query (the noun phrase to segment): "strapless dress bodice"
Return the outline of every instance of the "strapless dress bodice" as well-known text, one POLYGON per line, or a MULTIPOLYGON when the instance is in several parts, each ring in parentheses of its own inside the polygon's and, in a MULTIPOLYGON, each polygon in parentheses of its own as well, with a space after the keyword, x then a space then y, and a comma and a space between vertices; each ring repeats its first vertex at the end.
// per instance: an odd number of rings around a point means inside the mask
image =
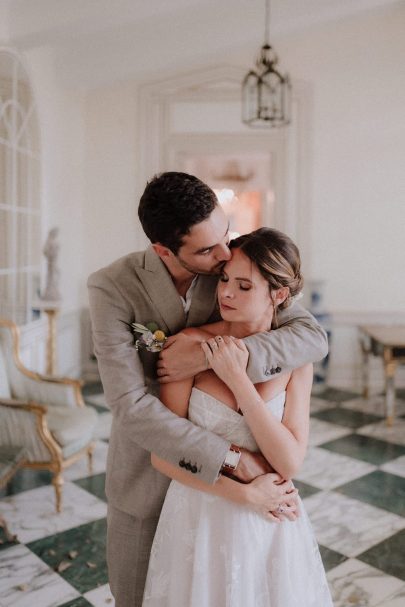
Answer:
MULTIPOLYGON (((199 426, 211 431, 227 440, 251 451, 259 451, 258 446, 243 416, 213 396, 195 387, 193 387, 190 397, 188 414, 190 421, 199 426)), ((281 421, 284 411, 286 392, 284 391, 265 403, 266 408, 279 420, 281 421)))

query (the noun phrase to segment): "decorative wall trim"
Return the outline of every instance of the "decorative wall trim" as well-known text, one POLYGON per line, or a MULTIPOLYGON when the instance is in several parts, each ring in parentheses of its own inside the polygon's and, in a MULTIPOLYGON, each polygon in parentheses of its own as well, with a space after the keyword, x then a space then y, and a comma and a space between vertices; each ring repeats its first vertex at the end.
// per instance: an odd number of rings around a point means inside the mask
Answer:
MULTIPOLYGON (((298 80, 292 83, 292 122, 288 129, 253 131, 240 123, 240 131, 231 135, 220 131, 204 135, 200 133, 179 133, 172 130, 170 117, 176 104, 187 102, 223 102, 240 103, 242 81, 246 70, 238 66, 216 66, 191 72, 176 74, 167 79, 142 85, 139 89, 138 106, 139 159, 137 180, 140 190, 149 178, 157 172, 174 169, 179 154, 192 148, 202 150, 209 141, 210 149, 216 146, 223 151, 230 145, 242 150, 246 145, 253 151, 274 153, 276 165, 276 194, 282 202, 280 206, 281 214, 278 219, 279 226, 297 240, 308 274, 311 273, 310 247, 312 160, 312 130, 313 96, 312 85, 298 80)), ((138 241, 141 245, 147 241, 139 228, 138 241)))
POLYGON ((393 325, 398 324, 405 325, 405 310, 391 311, 384 312, 382 311, 349 311, 335 311, 331 312, 331 321, 334 326, 356 326, 372 324, 388 324, 393 325))

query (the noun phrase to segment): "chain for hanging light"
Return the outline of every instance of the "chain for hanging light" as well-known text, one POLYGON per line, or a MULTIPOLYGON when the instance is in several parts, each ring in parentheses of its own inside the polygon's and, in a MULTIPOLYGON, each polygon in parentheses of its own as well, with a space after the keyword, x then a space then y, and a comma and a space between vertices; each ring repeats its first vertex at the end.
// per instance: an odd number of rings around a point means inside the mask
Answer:
POLYGON ((278 59, 269 42, 270 18, 270 0, 265 1, 265 32, 264 43, 259 53, 254 69, 250 70, 245 77, 242 84, 242 121, 250 127, 269 128, 283 126, 290 124, 291 106, 291 84, 287 74, 283 75, 276 69, 278 59))

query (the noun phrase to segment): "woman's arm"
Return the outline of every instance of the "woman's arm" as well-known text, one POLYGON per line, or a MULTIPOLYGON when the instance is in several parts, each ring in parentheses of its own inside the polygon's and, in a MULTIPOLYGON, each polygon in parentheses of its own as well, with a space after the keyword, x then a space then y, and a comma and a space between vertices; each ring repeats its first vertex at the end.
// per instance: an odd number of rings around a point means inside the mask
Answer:
POLYGON ((294 371, 287 386, 286 404, 282 422, 278 421, 266 407, 264 402, 246 373, 247 352, 242 340, 229 339, 225 337, 213 354, 207 344, 203 346, 212 368, 217 374, 228 386, 235 396, 238 406, 243 413, 246 421, 262 453, 274 469, 284 478, 290 479, 296 474, 302 463, 306 452, 309 429, 309 406, 313 372, 312 365, 308 364, 294 371))
MULTIPOLYGON (((198 490, 215 495, 234 502, 248 506, 270 519, 276 521, 280 521, 269 512, 275 510, 281 504, 293 504, 296 493, 291 483, 283 481, 278 474, 263 474, 248 484, 240 483, 221 475, 216 482, 212 485, 198 479, 190 474, 167 462, 152 453, 151 458, 152 465, 160 472, 172 479, 198 490)), ((193 380, 189 379, 162 385, 160 396, 162 402, 174 413, 181 417, 187 417, 189 400, 191 392, 193 380)))
MULTIPOLYGON (((151 461, 154 468, 168 477, 194 489, 217 496, 242 505, 250 507, 270 520, 280 522, 280 520, 270 512, 275 511, 282 504, 293 504, 298 490, 292 490, 292 485, 288 485, 290 493, 285 493, 287 487, 278 474, 268 474, 260 476, 249 484, 240 483, 224 476, 220 476, 216 482, 212 485, 199 480, 156 456, 151 453, 151 461), (275 484, 279 482, 283 484, 275 484)), ((296 507, 290 508, 290 512, 296 512, 296 507)))

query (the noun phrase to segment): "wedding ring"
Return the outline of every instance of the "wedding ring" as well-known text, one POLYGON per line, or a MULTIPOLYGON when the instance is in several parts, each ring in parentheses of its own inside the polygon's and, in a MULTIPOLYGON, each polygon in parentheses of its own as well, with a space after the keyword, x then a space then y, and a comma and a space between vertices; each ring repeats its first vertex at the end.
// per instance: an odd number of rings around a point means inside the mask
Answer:
POLYGON ((284 508, 282 506, 278 506, 278 508, 276 510, 277 513, 282 514, 284 512, 284 508))
POLYGON ((223 340, 224 339, 220 336, 217 336, 215 339, 217 340, 215 341, 222 342, 223 340))

